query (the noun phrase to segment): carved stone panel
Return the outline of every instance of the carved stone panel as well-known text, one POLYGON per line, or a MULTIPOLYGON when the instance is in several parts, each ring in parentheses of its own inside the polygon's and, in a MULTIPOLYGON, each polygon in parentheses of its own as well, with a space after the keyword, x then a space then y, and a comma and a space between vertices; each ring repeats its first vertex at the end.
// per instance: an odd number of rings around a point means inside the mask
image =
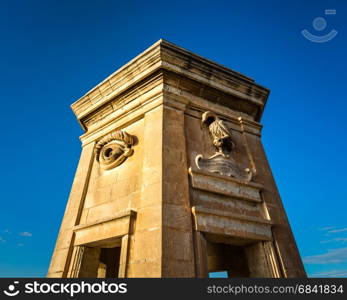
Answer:
POLYGON ((111 169, 118 166, 125 161, 127 157, 131 156, 133 153, 132 147, 135 143, 135 137, 131 135, 124 131, 115 131, 103 137, 96 145, 95 152, 96 160, 100 163, 100 167, 106 170, 111 169))
POLYGON ((198 169, 199 169, 222 175, 233 177, 249 181, 252 179, 252 173, 249 168, 242 170, 239 167, 232 156, 232 152, 236 145, 232 138, 231 132, 224 122, 214 113, 207 111, 201 115, 201 128, 209 131, 208 132, 212 143, 216 151, 211 157, 204 158, 202 154, 197 155, 195 159, 195 163, 198 169))

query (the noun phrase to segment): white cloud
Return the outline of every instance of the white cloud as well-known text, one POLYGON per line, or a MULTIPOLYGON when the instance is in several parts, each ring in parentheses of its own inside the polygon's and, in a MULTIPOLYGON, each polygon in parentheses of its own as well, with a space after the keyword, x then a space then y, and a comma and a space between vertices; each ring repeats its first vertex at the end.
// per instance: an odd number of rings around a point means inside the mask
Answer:
POLYGON ((335 238, 327 240, 321 240, 320 242, 321 244, 335 242, 343 242, 341 243, 347 242, 347 237, 343 237, 341 238, 335 238))
POLYGON ((321 240, 320 243, 329 243, 333 241, 334 240, 321 240))
POLYGON ((312 277, 329 277, 334 278, 343 277, 347 277, 347 270, 334 270, 330 271, 323 272, 317 273, 315 273, 309 276, 312 277))
POLYGON ((326 231, 331 230, 337 227, 333 226, 326 226, 328 227, 318 228, 318 230, 326 231))
POLYGON ((343 242, 347 242, 347 238, 334 238, 334 241, 343 242))
POLYGON ((335 226, 328 226, 326 227, 318 228, 318 230, 327 232, 328 234, 333 233, 345 232, 347 231, 347 227, 342 228, 338 228, 335 226))
POLYGON ((309 264, 323 264, 338 263, 347 262, 347 248, 341 248, 339 249, 329 249, 327 253, 317 255, 309 256, 304 257, 303 259, 304 263, 309 264))
POLYGON ((20 232, 19 235, 22 236, 28 237, 32 237, 32 233, 28 232, 20 232))
POLYGON ((343 232, 347 231, 347 226, 346 228, 342 228, 338 229, 329 230, 328 233, 336 233, 343 232))

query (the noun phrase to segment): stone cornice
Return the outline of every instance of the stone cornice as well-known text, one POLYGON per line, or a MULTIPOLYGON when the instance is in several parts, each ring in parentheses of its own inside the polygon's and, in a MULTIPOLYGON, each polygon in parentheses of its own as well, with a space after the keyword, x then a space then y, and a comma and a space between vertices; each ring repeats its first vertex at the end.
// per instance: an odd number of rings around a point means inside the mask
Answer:
POLYGON ((255 113, 255 121, 259 121, 269 93, 269 90, 255 83, 252 79, 193 53, 164 40, 160 40, 154 44, 135 58, 112 74, 74 103, 71 106, 77 118, 86 131, 87 127, 84 122, 94 111, 98 110, 111 100, 133 87, 159 70, 166 70, 191 79, 200 83, 249 103, 257 109, 255 113))
POLYGON ((94 226, 104 223, 119 219, 126 217, 131 217, 136 216, 136 210, 131 209, 127 209, 123 211, 121 211, 113 215, 112 217, 104 218, 92 223, 84 224, 74 226, 73 230, 76 231, 77 231, 94 226))
POLYGON ((193 206, 192 209, 192 213, 195 215, 199 213, 202 214, 207 214, 219 216, 229 218, 237 219, 252 222, 266 224, 271 225, 274 223, 270 220, 269 220, 262 218, 250 216, 242 215, 237 214, 226 211, 219 210, 206 208, 201 206, 193 206))
POLYGON ((195 230, 213 234, 223 235, 224 237, 241 238, 251 240, 258 240, 263 241, 272 239, 272 233, 271 231, 272 221, 260 218, 236 214, 220 210, 206 208, 199 206, 192 206, 192 212, 194 223, 194 228, 195 230))

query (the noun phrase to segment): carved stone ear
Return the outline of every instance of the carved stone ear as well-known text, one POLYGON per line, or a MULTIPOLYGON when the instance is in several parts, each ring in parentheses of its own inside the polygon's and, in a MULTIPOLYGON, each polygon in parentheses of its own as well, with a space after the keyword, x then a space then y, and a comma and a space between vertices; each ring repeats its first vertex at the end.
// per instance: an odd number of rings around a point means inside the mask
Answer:
POLYGON ((118 166, 124 162, 126 158, 132 155, 133 151, 132 147, 135 143, 136 138, 129 134, 124 131, 116 131, 109 134, 104 137, 97 143, 94 151, 96 159, 100 164, 101 168, 106 170, 111 169, 118 166))

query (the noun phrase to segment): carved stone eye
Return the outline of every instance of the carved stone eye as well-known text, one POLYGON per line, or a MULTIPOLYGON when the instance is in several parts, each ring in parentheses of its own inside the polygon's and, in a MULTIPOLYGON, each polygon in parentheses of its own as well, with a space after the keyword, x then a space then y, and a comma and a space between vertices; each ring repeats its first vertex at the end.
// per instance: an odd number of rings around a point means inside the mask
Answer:
POLYGON ((108 148, 104 151, 104 155, 107 159, 108 158, 111 156, 112 156, 113 152, 112 154, 113 149, 112 148, 108 148))
POLYGON ((134 137, 122 131, 116 131, 106 136, 99 141, 96 146, 95 151, 96 159, 100 164, 102 168, 107 170, 115 167, 121 164, 125 159, 133 154, 133 149, 131 148, 134 143, 134 137))

